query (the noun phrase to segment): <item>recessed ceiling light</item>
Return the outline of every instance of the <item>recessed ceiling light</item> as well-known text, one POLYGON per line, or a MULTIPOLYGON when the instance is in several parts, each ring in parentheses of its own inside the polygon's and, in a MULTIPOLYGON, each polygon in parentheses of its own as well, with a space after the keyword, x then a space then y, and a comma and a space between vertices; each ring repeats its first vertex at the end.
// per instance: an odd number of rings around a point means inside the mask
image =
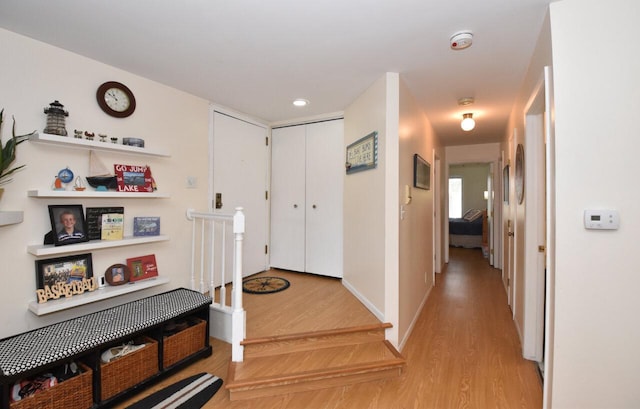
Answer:
POLYGON ((305 99, 300 99, 300 98, 293 101, 293 105, 297 107, 303 107, 308 105, 309 103, 309 101, 305 99))

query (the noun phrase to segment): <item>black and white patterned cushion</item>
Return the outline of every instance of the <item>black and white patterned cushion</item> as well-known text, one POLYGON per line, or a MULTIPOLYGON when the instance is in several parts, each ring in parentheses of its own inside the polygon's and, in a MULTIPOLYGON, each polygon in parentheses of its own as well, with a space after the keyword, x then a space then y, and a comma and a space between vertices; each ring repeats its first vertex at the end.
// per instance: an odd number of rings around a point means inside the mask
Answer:
POLYGON ((14 376, 26 371, 61 360, 92 349, 109 342, 128 336, 212 303, 211 298, 198 292, 183 288, 141 299, 91 314, 82 316, 11 337, 0 341, 0 370, 3 376, 14 376))

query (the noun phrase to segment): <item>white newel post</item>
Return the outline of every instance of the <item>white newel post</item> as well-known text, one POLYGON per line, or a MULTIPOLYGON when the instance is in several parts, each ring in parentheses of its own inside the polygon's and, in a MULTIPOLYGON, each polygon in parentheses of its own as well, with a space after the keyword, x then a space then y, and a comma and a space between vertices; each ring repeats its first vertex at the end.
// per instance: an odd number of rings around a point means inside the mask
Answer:
POLYGON ((233 232, 235 237, 234 250, 233 278, 232 313, 232 362, 243 362, 243 347, 241 344, 245 337, 246 315, 243 308, 242 297, 242 266, 243 244, 243 237, 245 230, 245 218, 241 207, 237 207, 233 219, 233 232))

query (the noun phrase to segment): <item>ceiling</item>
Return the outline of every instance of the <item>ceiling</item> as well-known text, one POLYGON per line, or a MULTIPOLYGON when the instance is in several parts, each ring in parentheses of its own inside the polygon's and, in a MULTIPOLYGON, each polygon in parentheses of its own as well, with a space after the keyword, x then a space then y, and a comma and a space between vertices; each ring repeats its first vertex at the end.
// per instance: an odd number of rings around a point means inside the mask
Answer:
POLYGON ((386 72, 397 72, 428 116, 440 141, 446 145, 498 142, 504 134, 509 114, 527 69, 550 0, 325 0, 319 1, 265 0, 108 0, 0 0, 0 27, 74 52, 187 92, 271 123, 341 111, 386 72), (474 33, 473 45, 466 50, 453 51, 448 41, 453 33, 468 29, 474 33), (477 125, 472 132, 463 132, 459 125, 463 112, 473 112, 477 125), (458 107, 457 100, 463 97, 475 97, 475 103, 468 108, 458 107), (296 108, 291 103, 296 97, 310 100, 308 107, 296 108))

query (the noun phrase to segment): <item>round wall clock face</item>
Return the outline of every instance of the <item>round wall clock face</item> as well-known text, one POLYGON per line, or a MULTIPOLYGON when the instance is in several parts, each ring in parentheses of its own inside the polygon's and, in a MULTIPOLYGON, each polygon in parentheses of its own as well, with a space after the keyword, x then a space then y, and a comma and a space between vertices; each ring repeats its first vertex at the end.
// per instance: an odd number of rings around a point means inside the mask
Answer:
POLYGON ((524 149, 522 144, 518 144, 516 149, 515 168, 515 186, 517 199, 519 204, 522 204, 524 197, 524 149))
POLYGON ((102 110, 109 115, 120 118, 128 117, 134 112, 136 105, 135 97, 129 88, 118 82, 109 81, 111 82, 106 82, 99 87, 96 94, 97 101, 102 110))

